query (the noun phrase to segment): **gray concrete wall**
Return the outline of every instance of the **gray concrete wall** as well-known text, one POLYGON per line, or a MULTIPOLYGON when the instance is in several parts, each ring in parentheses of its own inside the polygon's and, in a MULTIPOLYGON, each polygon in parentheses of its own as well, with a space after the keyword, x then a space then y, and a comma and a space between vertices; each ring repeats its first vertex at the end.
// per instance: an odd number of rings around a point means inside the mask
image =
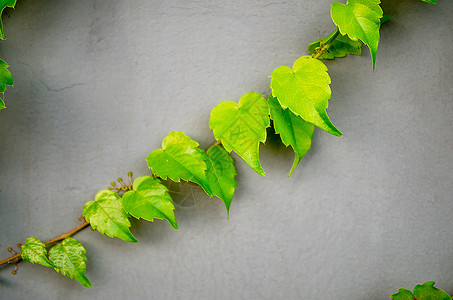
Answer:
MULTIPOLYGON (((376 71, 372 73, 370 55, 365 47, 363 55, 328 62, 333 96, 327 113, 345 136, 339 139, 316 129, 312 148, 291 177, 286 178, 293 160, 293 152, 274 142, 261 147, 261 160, 268 177, 259 177, 236 155, 239 188, 233 201, 228 221, 222 201, 205 197, 199 190, 188 185, 173 186, 180 229, 177 233, 165 222, 133 222, 132 231, 141 243, 131 244, 87 230, 75 235, 87 249, 88 264, 87 275, 94 285, 89 290, 45 267, 22 263, 17 276, 10 276, 11 267, 0 269, 0 299, 386 299, 400 287, 410 288, 431 279, 453 294, 453 226, 451 219, 453 208, 452 51, 453 1, 443 0, 436 7, 417 0, 384 1, 383 8, 394 18, 382 28, 376 71), (177 194, 178 188, 188 192, 189 198, 177 194)), ((148 174, 145 158, 171 130, 182 130, 206 147, 214 141, 208 122, 210 110, 222 100, 235 100, 251 90, 269 95, 269 74, 280 65, 290 65, 304 53, 308 44, 335 29, 330 19, 330 0, 241 1, 95 1, 20 0, 15 11, 7 11, 4 22, 8 39, 0 43, 0 57, 9 62, 16 84, 4 94, 8 109, 0 112, 0 225, 1 259, 8 256, 6 248, 33 236, 45 241, 78 226, 83 205, 113 180, 131 170, 138 175, 148 174)))

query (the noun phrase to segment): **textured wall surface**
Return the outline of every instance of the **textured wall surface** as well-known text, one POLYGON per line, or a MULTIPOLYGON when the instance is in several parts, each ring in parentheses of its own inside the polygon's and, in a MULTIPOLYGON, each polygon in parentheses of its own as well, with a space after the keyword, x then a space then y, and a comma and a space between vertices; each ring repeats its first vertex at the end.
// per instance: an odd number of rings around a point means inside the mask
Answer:
MULTIPOLYGON (((191 185, 173 186, 179 231, 175 232, 166 222, 133 221, 132 231, 141 243, 131 244, 86 230, 74 236, 87 248, 87 275, 94 287, 89 290, 45 267, 22 263, 16 276, 11 275, 12 266, 0 268, 0 298, 20 299, 387 299, 396 289, 431 280, 453 294, 453 171, 453 98, 452 53, 453 1, 443 0, 436 6, 416 0, 384 1, 383 9, 394 18, 382 27, 376 70, 373 74, 368 48, 364 48, 363 55, 326 62, 332 79, 332 99, 327 113, 345 136, 339 139, 316 129, 312 149, 288 179, 294 153, 273 140, 261 148, 261 160, 268 177, 258 176, 236 155, 239 186, 227 221, 224 204, 216 198, 209 199, 191 185)), ((45 241, 78 226, 83 205, 114 179, 132 170, 137 175, 147 175, 145 156, 159 146, 164 136, 172 130, 184 131, 205 148, 215 141, 208 127, 209 111, 222 100, 234 100, 251 90, 268 95, 271 71, 281 65, 290 65, 305 52, 308 44, 335 29, 330 17, 330 0, 144 1, 54 0, 44 1, 20 0, 15 10, 8 10, 4 19, 7 40, 0 43, 0 57, 9 62, 16 84, 5 92, 6 110, 0 111, 0 237, 1 259, 9 256, 6 248, 33 236, 45 241)))

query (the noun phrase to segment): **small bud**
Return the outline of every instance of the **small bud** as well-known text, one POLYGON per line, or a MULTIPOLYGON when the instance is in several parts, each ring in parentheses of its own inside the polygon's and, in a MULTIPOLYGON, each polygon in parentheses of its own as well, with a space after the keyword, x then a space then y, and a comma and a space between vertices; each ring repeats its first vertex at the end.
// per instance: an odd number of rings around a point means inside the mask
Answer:
POLYGON ((15 267, 13 271, 12 272, 13 275, 16 275, 17 273, 18 267, 18 263, 15 263, 15 267))
POLYGON ((125 185, 122 178, 118 178, 118 183, 119 181, 124 189, 125 185))
POLYGON ((132 179, 132 175, 133 175, 131 171, 129 171, 128 174, 128 178, 130 185, 133 185, 132 179))

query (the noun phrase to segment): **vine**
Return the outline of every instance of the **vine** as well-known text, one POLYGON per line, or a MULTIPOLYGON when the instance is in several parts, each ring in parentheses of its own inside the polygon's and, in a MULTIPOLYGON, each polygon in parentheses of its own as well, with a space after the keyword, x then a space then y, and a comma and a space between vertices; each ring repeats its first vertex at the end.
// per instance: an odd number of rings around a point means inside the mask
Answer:
MULTIPOLYGON (((291 146, 295 154, 293 165, 289 172, 289 177, 310 148, 315 126, 335 136, 341 137, 342 133, 335 127, 326 112, 331 94, 330 86, 331 81, 327 66, 321 61, 343 57, 347 55, 361 55, 362 45, 368 46, 372 59, 372 69, 375 69, 377 51, 380 37, 379 32, 381 25, 392 17, 383 14, 379 0, 348 0, 346 4, 334 2, 331 7, 331 16, 336 28, 331 34, 308 45, 309 54, 301 57, 295 61, 292 67, 281 66, 272 71, 270 85, 272 92, 267 99, 259 93, 250 92, 242 96, 237 103, 232 101, 223 101, 212 109, 209 124, 217 141, 207 149, 200 149, 198 143, 182 132, 171 132, 162 140, 162 148, 154 150, 145 158, 151 171, 150 175, 132 179, 132 173, 128 173, 128 185, 119 177, 119 187, 113 181, 109 189, 98 192, 94 200, 87 202, 83 208, 82 224, 70 231, 44 243, 34 237, 29 237, 23 245, 17 244, 21 251, 8 250, 14 255, 1 261, 0 265, 15 264, 14 275, 19 262, 27 261, 49 267, 70 278, 74 278, 84 287, 91 287, 91 283, 85 275, 86 263, 85 248, 72 236, 89 225, 100 233, 132 243, 138 242, 130 230, 130 217, 152 221, 159 219, 166 219, 174 229, 178 230, 172 199, 161 181, 169 179, 175 182, 188 181, 199 184, 209 197, 215 196, 223 201, 228 215, 231 203, 238 185, 235 179, 237 173, 230 153, 234 151, 259 175, 266 175, 259 161, 259 145, 266 142, 267 128, 272 125, 286 147, 291 146)), ((401 288, 391 299, 451 299, 446 292, 434 287, 434 282, 428 282, 416 286, 413 292, 401 288)), ((0 93, 4 92, 7 85, 12 86, 14 81, 6 62, 0 59, 0 93)), ((15 0, 2 0, 0 4, 1 11, 16 4, 15 0)), ((3 27, 0 22, 0 38, 4 40, 3 27)), ((421 0, 435 5, 437 0, 421 0)), ((0 109, 5 108, 5 103, 0 98, 0 109)))

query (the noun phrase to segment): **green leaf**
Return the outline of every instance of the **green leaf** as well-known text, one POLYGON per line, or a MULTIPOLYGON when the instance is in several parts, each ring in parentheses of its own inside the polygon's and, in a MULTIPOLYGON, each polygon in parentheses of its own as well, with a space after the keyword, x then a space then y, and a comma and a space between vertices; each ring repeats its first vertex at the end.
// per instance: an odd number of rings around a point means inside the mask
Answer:
POLYGON ((391 299, 396 300, 451 300, 452 298, 444 291, 440 289, 434 287, 435 283, 434 281, 428 281, 421 285, 419 284, 415 287, 413 293, 406 289, 398 289, 398 293, 390 296, 391 299))
POLYGON ((48 267, 54 268, 55 266, 48 260, 47 256, 47 252, 45 244, 38 239, 34 237, 28 237, 25 244, 21 246, 21 256, 24 261, 28 261, 34 264, 36 263, 48 267))
POLYGON ((209 123, 209 127, 213 130, 215 138, 221 141, 228 154, 233 150, 244 159, 249 166, 259 174, 265 176, 265 173, 261 166, 259 159, 259 146, 260 142, 265 142, 267 136, 266 129, 270 124, 268 104, 260 93, 251 92, 242 96, 238 103, 231 101, 223 101, 212 109, 209 123))
POLYGON ((383 16, 383 12, 379 5, 380 0, 348 0, 346 6, 345 4, 336 2, 331 4, 331 16, 333 21, 339 28, 342 35, 348 35, 351 40, 360 40, 369 47, 372 58, 373 69, 374 71, 377 50, 380 37, 379 34, 380 24, 380 20, 383 16))
POLYGON ((160 180, 153 178, 150 176, 144 176, 135 179, 133 185, 133 191, 128 191, 122 196, 124 209, 128 213, 138 219, 141 218, 152 222, 155 218, 160 219, 166 219, 177 231, 178 227, 174 213, 174 205, 166 187, 161 184, 160 180))
POLYGON ((422 0, 422 1, 433 4, 437 4, 437 0, 422 0))
POLYGON ((5 8, 8 7, 14 8, 15 4, 16 4, 16 0, 0 0, 0 35, 0 39, 5 40, 6 38, 4 34, 3 28, 3 24, 1 19, 1 15, 2 15, 5 8))
MULTIPOLYGON (((360 55, 361 51, 362 43, 359 41, 355 41, 351 40, 348 36, 344 36, 340 35, 334 40, 332 44, 327 51, 320 56, 319 59, 331 59, 344 57, 349 54, 356 55, 360 55)), ((327 44, 329 40, 333 37, 336 31, 334 31, 328 36, 320 40, 315 41, 308 46, 308 50, 311 54, 315 54, 316 50, 320 48, 322 43, 322 45, 327 44)))
POLYGON ((411 291, 401 288, 403 289, 398 289, 398 293, 394 294, 390 296, 390 299, 397 300, 413 300, 415 299, 413 294, 411 291))
POLYGON ((54 269, 61 274, 70 278, 74 278, 81 284, 86 287, 91 287, 91 284, 84 272, 86 270, 86 266, 85 262, 87 261, 85 254, 86 251, 80 242, 70 237, 68 237, 60 244, 54 246, 49 252, 49 257, 50 261, 55 265, 54 269))
POLYGON ((205 159, 206 155, 204 151, 198 148, 197 148, 199 144, 183 133, 185 132, 170 132, 164 139, 162 143, 162 149, 156 149, 147 156, 147 163, 149 168, 151 168, 153 173, 163 179, 167 179, 167 177, 176 182, 182 180, 195 182, 201 186, 209 196, 213 196, 205 173, 206 168, 205 159))
POLYGON ((272 120, 273 120, 275 132, 280 135, 282 141, 285 146, 291 146, 295 153, 294 163, 288 176, 290 176, 299 162, 309 150, 311 146, 311 142, 313 137, 314 125, 303 120, 301 117, 294 114, 288 109, 283 109, 277 99, 270 94, 268 101, 270 108, 270 115, 272 120))
MULTIPOLYGON (((335 58, 341 58, 347 55, 361 55, 361 50, 362 44, 359 40, 354 41, 350 39, 347 35, 339 35, 334 39, 332 44, 327 51, 320 56, 319 59, 326 59, 331 60, 335 58)), ((325 38, 316 41, 312 43, 308 46, 308 51, 314 56, 321 48, 329 43, 334 37, 337 32, 338 28, 325 38)), ((381 25, 390 20, 392 16, 388 15, 384 15, 380 20, 381 25)))
POLYGON ((218 145, 213 145, 207 151, 207 156, 206 163, 207 167, 206 174, 213 194, 220 198, 224 203, 227 211, 227 215, 229 215, 229 209, 234 195, 235 189, 239 186, 234 178, 237 174, 234 164, 234 160, 222 146, 218 145))
POLYGON ((0 110, 6 108, 4 101, 0 98, 0 110))
POLYGON ((428 281, 421 285, 419 283, 414 289, 414 295, 417 300, 451 300, 451 297, 444 291, 435 287, 434 288, 435 282, 433 281, 428 281))
POLYGON ((6 88, 6 85, 8 85, 12 86, 14 83, 13 77, 8 69, 9 65, 4 61, 0 59, 0 93, 4 93, 6 88))
POLYGON ((101 234, 105 234, 110 237, 117 237, 125 241, 132 242, 138 242, 129 229, 131 225, 128 219, 128 215, 124 210, 121 199, 115 191, 103 190, 98 192, 95 198, 95 201, 90 201, 86 203, 83 209, 83 215, 90 224, 93 229, 97 229, 101 234))
POLYGON ((327 68, 321 61, 310 56, 303 56, 294 62, 293 69, 286 66, 282 66, 275 69, 272 74, 271 86, 272 90, 272 95, 277 98, 280 104, 284 108, 288 108, 295 114, 301 117, 305 120, 334 135, 338 136, 342 136, 341 132, 332 124, 326 112, 328 105, 328 100, 331 96, 331 91, 329 86, 331 80, 327 72, 327 68))

